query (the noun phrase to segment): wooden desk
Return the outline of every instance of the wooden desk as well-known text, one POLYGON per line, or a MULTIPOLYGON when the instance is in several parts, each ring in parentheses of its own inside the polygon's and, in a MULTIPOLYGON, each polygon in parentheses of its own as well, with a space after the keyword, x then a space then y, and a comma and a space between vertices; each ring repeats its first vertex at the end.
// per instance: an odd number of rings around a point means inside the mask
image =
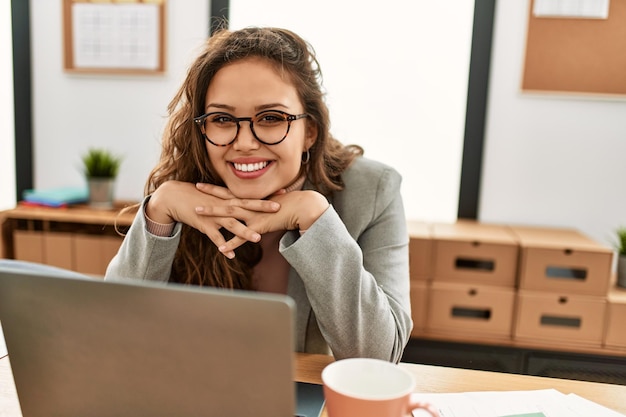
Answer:
POLYGON ((122 208, 136 204, 136 202, 116 202, 112 209, 104 210, 100 210, 91 208, 87 205, 75 205, 63 208, 55 208, 19 205, 15 208, 1 212, 4 217, 16 219, 66 222, 101 225, 106 224, 117 224, 121 226, 126 226, 131 224, 135 216, 135 212, 120 214, 119 212, 122 208))
POLYGON ((0 257, 47 264, 87 274, 103 276, 109 261, 117 252, 122 240, 118 229, 125 231, 134 219, 135 212, 120 213, 121 209, 132 204, 120 202, 112 210, 95 210, 86 205, 78 205, 65 208, 55 208, 26 206, 22 204, 13 209, 0 212, 0 257))
MULTIPOLYGON (((417 391, 432 393, 486 391, 498 391, 529 390, 553 388, 566 394, 573 393, 622 413, 626 413, 626 386, 548 378, 460 369, 403 363, 402 365, 414 374, 418 382, 417 391)), ((0 359, 0 417, 21 417, 21 414, 9 363, 8 357, 0 359)), ((306 382, 321 383, 321 370, 333 360, 329 356, 305 354, 298 354, 296 368, 296 380, 306 382)))

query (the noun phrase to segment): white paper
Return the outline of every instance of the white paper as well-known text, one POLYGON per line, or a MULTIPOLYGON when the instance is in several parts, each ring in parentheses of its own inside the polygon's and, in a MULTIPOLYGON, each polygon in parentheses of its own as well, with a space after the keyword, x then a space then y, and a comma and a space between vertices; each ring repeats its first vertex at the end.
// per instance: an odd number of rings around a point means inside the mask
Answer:
POLYGON ((2 328, 0 323, 0 358, 1 358, 7 355, 8 353, 4 338, 2 328))
POLYGON ((609 0, 535 0, 533 10, 534 17, 553 17, 582 18, 607 19, 609 10, 609 0))
POLYGON ((567 397, 568 402, 571 408, 576 409, 581 413, 588 416, 613 417, 623 417, 623 414, 616 412, 596 403, 581 397, 575 394, 570 393, 567 397))
MULTIPOLYGON (((624 417, 623 415, 592 402, 572 394, 566 395, 554 389, 545 390, 453 393, 431 394, 419 394, 418 399, 432 403, 436 407, 442 417, 591 417, 624 417)), ((416 412, 413 417, 422 416, 416 412)))
POLYGON ((159 62, 159 6, 155 4, 105 4, 73 3, 72 8, 73 20, 73 44, 74 66, 78 68, 103 68, 144 69, 153 70, 158 68, 159 62))

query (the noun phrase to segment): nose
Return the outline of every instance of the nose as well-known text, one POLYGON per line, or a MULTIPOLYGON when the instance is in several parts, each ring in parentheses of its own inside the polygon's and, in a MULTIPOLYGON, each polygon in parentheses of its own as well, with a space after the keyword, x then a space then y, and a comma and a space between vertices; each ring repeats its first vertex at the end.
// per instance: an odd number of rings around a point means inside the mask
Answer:
POLYGON ((235 142, 233 143, 233 147, 237 150, 243 150, 258 149, 261 143, 257 140, 252 132, 252 122, 247 120, 239 121, 239 127, 235 142), (247 122, 245 124, 242 122, 247 122))

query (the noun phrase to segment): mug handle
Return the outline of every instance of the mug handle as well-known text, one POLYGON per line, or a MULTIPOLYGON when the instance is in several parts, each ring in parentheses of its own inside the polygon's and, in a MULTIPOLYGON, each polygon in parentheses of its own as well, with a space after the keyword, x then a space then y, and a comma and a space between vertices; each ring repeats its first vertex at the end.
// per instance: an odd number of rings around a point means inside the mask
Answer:
POLYGON ((417 409, 422 409, 428 412, 433 417, 440 417, 440 416, 436 408, 431 404, 427 402, 419 400, 413 395, 411 395, 409 401, 408 408, 408 412, 411 416, 413 411, 417 409))

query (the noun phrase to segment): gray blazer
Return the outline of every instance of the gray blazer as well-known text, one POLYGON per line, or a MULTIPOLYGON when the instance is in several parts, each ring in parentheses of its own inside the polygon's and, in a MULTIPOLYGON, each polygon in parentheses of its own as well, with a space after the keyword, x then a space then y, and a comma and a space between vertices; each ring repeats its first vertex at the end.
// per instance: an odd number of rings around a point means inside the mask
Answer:
MULTIPOLYGON (((287 231, 281 240, 279 250, 290 265, 288 292, 297 305, 296 330, 296 349, 301 352, 333 354, 337 359, 352 357, 370 357, 396 362, 400 360, 412 328, 410 309, 408 255, 408 235, 400 189, 401 177, 394 169, 383 164, 360 157, 342 175, 346 189, 334 194, 330 200, 331 206, 302 236, 296 231, 287 231)), ((137 215, 118 253, 110 263, 105 278, 168 281, 182 226, 177 224, 171 237, 158 237, 147 233, 144 216, 137 215)), ((313 188, 307 182, 305 188, 313 188)))

